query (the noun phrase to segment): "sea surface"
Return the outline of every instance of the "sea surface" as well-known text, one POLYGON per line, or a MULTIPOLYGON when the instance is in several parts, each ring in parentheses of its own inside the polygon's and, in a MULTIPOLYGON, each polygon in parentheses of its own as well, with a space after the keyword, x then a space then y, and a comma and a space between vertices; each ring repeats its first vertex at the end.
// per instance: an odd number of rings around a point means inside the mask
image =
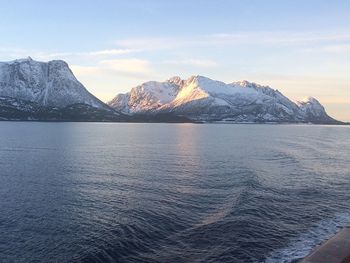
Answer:
POLYGON ((350 126, 288 125, 167 124, 0 122, 0 262, 12 263, 49 262, 242 262, 270 263, 294 262, 308 254, 313 247, 331 236, 342 227, 350 224, 350 126))

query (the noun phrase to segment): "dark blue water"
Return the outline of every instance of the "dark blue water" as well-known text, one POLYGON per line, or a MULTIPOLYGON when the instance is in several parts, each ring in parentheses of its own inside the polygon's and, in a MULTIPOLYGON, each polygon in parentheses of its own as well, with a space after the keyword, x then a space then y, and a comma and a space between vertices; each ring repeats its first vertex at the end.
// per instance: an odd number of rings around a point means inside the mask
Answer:
POLYGON ((291 262, 306 255, 313 247, 350 222, 350 127, 294 125, 218 125, 164 124, 33 123, 0 122, 0 262, 205 262, 291 262))

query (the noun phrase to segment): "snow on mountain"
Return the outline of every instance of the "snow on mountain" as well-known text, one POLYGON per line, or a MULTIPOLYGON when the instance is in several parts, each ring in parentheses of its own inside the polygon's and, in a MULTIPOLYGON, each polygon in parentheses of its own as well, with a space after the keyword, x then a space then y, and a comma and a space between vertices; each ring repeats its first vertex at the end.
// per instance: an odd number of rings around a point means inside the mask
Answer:
POLYGON ((163 121, 170 117, 173 122, 182 119, 197 121, 265 122, 302 122, 325 123, 338 123, 328 116, 323 106, 314 98, 294 103, 278 91, 271 88, 246 81, 235 82, 228 84, 201 76, 193 76, 185 80, 178 77, 174 77, 164 82, 150 81, 133 88, 127 94, 119 94, 106 105, 91 94, 86 89, 75 77, 65 61, 58 60, 43 62, 34 61, 30 57, 7 62, 0 62, 0 119, 89 120, 105 120, 116 121, 125 119, 140 121, 145 118, 149 121, 154 119, 163 121), (125 116, 119 112, 137 116, 125 116))
POLYGON ((319 102, 319 101, 312 97, 309 97, 297 102, 301 111, 305 114, 310 114, 316 116, 322 116, 323 111, 324 113, 324 108, 319 102))
POLYGON ((8 62, 0 62, 0 96, 14 98, 37 103, 43 106, 59 107, 60 108, 79 103, 87 104, 93 107, 102 108, 108 108, 105 104, 89 93, 83 85, 76 79, 66 62, 59 60, 49 61, 48 63, 35 61, 29 57, 26 59, 20 59, 8 62))
POLYGON ((129 93, 125 94, 119 94, 112 100, 107 104, 117 110, 127 114, 138 112, 139 113, 160 109, 159 108, 163 105, 167 104, 173 100, 178 92, 179 86, 176 79, 172 79, 164 83, 160 82, 151 81, 143 84, 132 89, 129 93))
POLYGON ((236 82, 229 84, 220 81, 216 81, 202 76, 192 76, 186 80, 176 77, 170 79, 164 82, 148 82, 134 88, 129 93, 117 95, 109 104, 113 108, 129 114, 141 114, 171 113, 180 116, 184 116, 196 121, 223 121, 246 122, 331 122, 335 121, 327 115, 322 105, 314 99, 303 102, 294 103, 277 90, 246 81, 236 82))
POLYGON ((320 122, 321 123, 325 121, 323 120, 329 120, 331 122, 332 118, 328 116, 326 112, 324 107, 322 106, 318 100, 312 97, 309 97, 297 102, 298 105, 300 110, 300 114, 302 115, 304 119, 310 122, 316 122, 316 123, 320 122))

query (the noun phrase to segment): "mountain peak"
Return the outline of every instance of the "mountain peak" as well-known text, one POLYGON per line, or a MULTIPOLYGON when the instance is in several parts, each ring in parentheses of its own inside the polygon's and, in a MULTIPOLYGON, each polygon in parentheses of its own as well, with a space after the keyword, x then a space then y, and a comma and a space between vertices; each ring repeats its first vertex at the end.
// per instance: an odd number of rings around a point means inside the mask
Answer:
POLYGON ((184 81, 183 79, 180 78, 182 77, 176 76, 173 77, 167 80, 169 83, 172 83, 179 86, 182 86, 184 81))
POLYGON ((67 63, 63 60, 53 60, 46 62, 38 61, 33 59, 33 58, 29 56, 25 58, 16 59, 11 61, 4 62, 0 62, 2 64, 9 64, 7 65, 16 64, 24 64, 37 65, 49 64, 54 65, 65 67, 69 67, 67 63))
POLYGON ((251 82, 246 80, 243 80, 239 81, 233 82, 230 84, 237 86, 239 86, 245 88, 252 88, 257 89, 266 88, 270 88, 269 86, 265 86, 258 84, 254 82, 251 82))
POLYGON ((208 80, 213 81, 213 80, 207 77, 199 75, 194 75, 190 76, 187 80, 189 82, 195 81, 208 80))
POLYGON ((278 91, 267 86, 263 86, 246 80, 235 82, 228 84, 199 75, 194 75, 184 80, 179 77, 173 77, 164 82, 150 82, 148 89, 144 89, 142 93, 133 93, 132 91, 124 95, 118 95, 109 105, 117 110, 131 114, 143 114, 170 113, 183 116, 193 120, 206 121, 260 122, 303 122, 326 123, 335 123, 336 121, 329 117, 326 113, 322 105, 314 98, 310 98, 305 102, 295 103, 278 91))
POLYGON ((310 104, 321 105, 321 104, 316 98, 312 97, 307 97, 298 102, 301 104, 305 104, 309 103, 310 104))
POLYGON ((300 112, 304 117, 305 120, 315 123, 324 123, 326 119, 327 124, 328 123, 335 123, 336 121, 330 117, 327 114, 325 109, 319 101, 313 97, 307 97, 302 100, 297 102, 297 104, 300 110, 300 112))
POLYGON ((0 96, 4 96, 37 103, 42 106, 65 107, 72 104, 81 103, 96 107, 108 107, 87 91, 83 85, 77 80, 66 62, 62 60, 54 60, 47 62, 34 61, 30 56, 26 58, 18 59, 13 61, 0 63, 0 96))
POLYGON ((5 62, 0 62, 3 64, 8 64, 19 63, 23 63, 35 61, 29 56, 26 58, 22 58, 9 61, 5 62))
POLYGON ((257 85, 255 83, 247 81, 248 80, 240 80, 242 81, 233 82, 233 84, 238 84, 240 86, 245 87, 249 87, 253 85, 257 85))
POLYGON ((326 113, 325 112, 325 110, 321 103, 316 99, 313 97, 307 97, 297 102, 298 106, 304 111, 311 111, 318 115, 326 113))

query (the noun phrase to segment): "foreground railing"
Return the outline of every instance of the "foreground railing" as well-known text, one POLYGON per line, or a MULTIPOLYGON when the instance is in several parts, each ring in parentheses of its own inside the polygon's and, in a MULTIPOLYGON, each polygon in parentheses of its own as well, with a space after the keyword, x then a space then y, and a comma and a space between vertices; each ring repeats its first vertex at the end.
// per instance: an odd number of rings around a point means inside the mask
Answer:
POLYGON ((310 255, 303 259, 300 263, 350 263, 350 225, 341 230, 337 234, 321 245, 313 250, 310 255))

